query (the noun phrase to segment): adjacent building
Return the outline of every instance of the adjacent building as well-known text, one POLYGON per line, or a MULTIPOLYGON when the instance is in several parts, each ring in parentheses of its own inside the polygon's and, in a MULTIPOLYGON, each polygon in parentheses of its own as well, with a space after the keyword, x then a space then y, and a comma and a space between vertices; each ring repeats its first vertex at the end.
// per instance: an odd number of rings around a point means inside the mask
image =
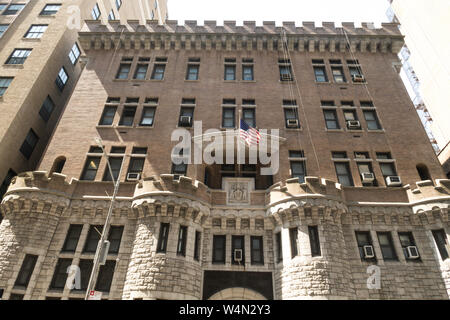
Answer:
POLYGON ((149 0, 73 0, 54 2, 42 0, 18 1, 0 2, 0 103, 2 111, 0 122, 0 198, 3 196, 11 180, 17 173, 35 169, 44 151, 61 114, 77 82, 84 65, 81 56, 82 50, 77 42, 78 32, 85 20, 124 22, 128 19, 136 19, 143 23, 147 20, 156 20, 163 23, 167 14, 167 1, 149 0))
POLYGON ((308 21, 299 26, 287 21, 281 27, 267 20, 261 27, 248 20, 238 27, 234 21, 225 21, 223 27, 210 20, 201 25, 187 20, 183 26, 169 20, 164 24, 131 20, 126 23, 87 21, 79 35, 80 49, 86 53, 86 64, 36 172, 23 172, 13 179, 0 207, 4 219, 0 226, 0 284, 4 299, 83 299, 93 264, 94 255, 113 192, 112 177, 121 181, 108 234, 110 249, 95 286, 104 299, 448 299, 450 294, 449 223, 450 186, 397 71, 398 53, 404 43, 397 24, 383 24, 378 30, 363 22, 361 29, 348 22, 337 28, 332 22, 317 26, 308 21), (80 285, 72 288, 66 272, 71 267, 80 270, 80 285), (182 132, 189 138, 180 147, 176 134, 182 132), (251 162, 253 149, 268 149, 251 162), (203 147, 203 158, 194 154, 203 147), (274 167, 270 175, 261 170, 274 167))

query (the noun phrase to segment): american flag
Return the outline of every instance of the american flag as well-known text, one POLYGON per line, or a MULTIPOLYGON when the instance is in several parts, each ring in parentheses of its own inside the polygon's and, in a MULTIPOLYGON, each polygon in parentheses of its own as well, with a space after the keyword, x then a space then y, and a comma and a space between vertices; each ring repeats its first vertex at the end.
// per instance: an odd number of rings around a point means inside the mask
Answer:
POLYGON ((255 144, 255 145, 259 144, 261 137, 261 136, 258 130, 249 126, 245 121, 241 119, 240 122, 240 138, 244 140, 248 145, 255 144))

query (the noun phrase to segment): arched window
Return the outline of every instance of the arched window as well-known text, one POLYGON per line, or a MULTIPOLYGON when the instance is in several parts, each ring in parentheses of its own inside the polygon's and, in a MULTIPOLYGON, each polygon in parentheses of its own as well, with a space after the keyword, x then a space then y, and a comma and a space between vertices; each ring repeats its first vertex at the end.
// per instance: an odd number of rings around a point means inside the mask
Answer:
POLYGON ((422 164, 418 164, 416 167, 417 170, 420 177, 421 181, 428 180, 432 180, 431 176, 428 169, 426 165, 422 164))
POLYGON ((62 156, 57 158, 56 158, 54 162, 51 170, 50 173, 62 173, 62 171, 66 161, 66 158, 62 156))

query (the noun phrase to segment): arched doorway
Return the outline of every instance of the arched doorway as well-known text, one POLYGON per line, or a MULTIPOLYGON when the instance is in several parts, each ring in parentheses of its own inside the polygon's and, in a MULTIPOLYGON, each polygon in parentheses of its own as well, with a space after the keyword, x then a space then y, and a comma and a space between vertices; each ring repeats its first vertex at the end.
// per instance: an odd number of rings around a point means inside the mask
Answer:
POLYGON ((257 292, 251 289, 238 287, 233 287, 235 288, 228 288, 218 292, 213 295, 208 299, 210 300, 267 300, 264 296, 257 292))
POLYGON ((421 181, 428 180, 432 180, 431 176, 428 169, 426 165, 422 164, 418 164, 416 167, 417 170, 420 177, 421 181))

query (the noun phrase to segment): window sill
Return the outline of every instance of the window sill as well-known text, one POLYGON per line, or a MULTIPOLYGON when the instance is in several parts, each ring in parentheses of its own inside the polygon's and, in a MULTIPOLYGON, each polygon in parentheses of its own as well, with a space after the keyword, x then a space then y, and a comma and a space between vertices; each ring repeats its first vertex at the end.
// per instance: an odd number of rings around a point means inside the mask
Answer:
POLYGON ((332 82, 330 81, 317 81, 316 79, 315 83, 318 84, 332 84, 332 82))
POLYGON ((24 38, 26 37, 22 38, 22 41, 31 42, 41 42, 41 38, 24 38))
POLYGON ((352 160, 349 158, 332 158, 332 161, 337 162, 348 162, 352 160))
POLYGON ((6 68, 17 69, 22 69, 24 68, 23 64, 5 64, 2 66, 6 68))
POLYGON ((284 81, 280 80, 279 79, 279 83, 282 84, 287 84, 294 83, 297 81, 293 80, 282 80, 284 81))
POLYGON ((366 82, 352 82, 352 84, 357 85, 364 85, 369 83, 366 82))
POLYGON ((50 15, 40 15, 42 14, 38 15, 38 18, 50 18, 54 19, 56 18, 56 14, 50 15))
POLYGON ((367 131, 370 133, 385 133, 385 130, 384 129, 380 129, 372 130, 368 129, 367 131))
POLYGON ((364 130, 362 129, 348 129, 348 128, 344 131, 348 132, 352 132, 350 133, 357 132, 364 132, 364 130))
POLYGON ((127 82, 131 80, 127 78, 128 79, 119 79, 115 78, 114 77, 113 82, 127 82))
POLYGON ((138 129, 153 129, 154 127, 154 125, 148 126, 147 126, 140 125, 133 128, 138 129))
POLYGON ((285 128, 286 131, 303 131, 303 129, 301 128, 285 128))
POLYGON ((188 82, 195 82, 193 83, 197 82, 201 82, 200 81, 199 79, 195 80, 190 80, 186 79, 183 81, 188 82))
POLYGON ((340 128, 341 129, 330 129, 326 128, 325 131, 328 132, 344 132, 344 129, 340 128))

